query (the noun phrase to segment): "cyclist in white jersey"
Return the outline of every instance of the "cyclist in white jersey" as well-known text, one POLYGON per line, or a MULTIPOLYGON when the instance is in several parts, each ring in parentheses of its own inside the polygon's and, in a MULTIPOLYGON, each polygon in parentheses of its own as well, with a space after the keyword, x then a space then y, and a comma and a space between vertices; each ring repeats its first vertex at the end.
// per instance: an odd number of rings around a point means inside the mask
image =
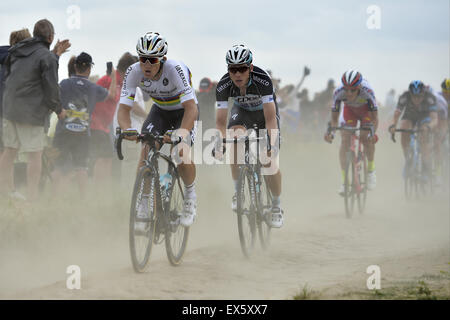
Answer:
MULTIPOLYGON (((152 99, 154 103, 147 118, 144 123, 141 132, 148 132, 158 135, 164 135, 167 131, 172 130, 171 138, 174 142, 180 139, 190 147, 193 143, 195 136, 195 126, 198 115, 197 99, 191 84, 191 73, 185 64, 179 61, 166 58, 168 45, 164 37, 155 32, 150 32, 139 38, 136 48, 140 60, 128 68, 124 78, 118 113, 118 120, 120 127, 124 130, 138 130, 135 128, 131 128, 130 111, 133 105, 137 86, 141 89, 145 100, 152 99)), ((183 226, 190 226, 196 217, 196 202, 195 183, 196 169, 194 163, 190 159, 189 155, 184 155, 180 152, 184 161, 177 166, 185 186, 185 196, 183 214, 180 221, 183 226)), ((147 217, 148 211, 145 207, 147 201, 142 201, 143 205, 138 211, 138 217, 147 217)), ((148 145, 143 145, 138 167, 141 167, 148 150, 148 145)), ((146 222, 137 222, 136 228, 145 228, 146 222)), ((134 136, 129 140, 136 140, 134 136)))
MULTIPOLYGON (((377 102, 373 90, 367 81, 362 77, 361 73, 355 70, 350 70, 345 72, 341 79, 342 83, 335 91, 333 97, 333 103, 331 115, 331 125, 337 128, 341 103, 344 103, 343 117, 346 126, 354 128, 359 120, 361 127, 372 123, 375 132, 378 126, 377 102)), ((368 131, 361 131, 360 135, 368 160, 368 189, 373 190, 376 185, 376 177, 374 160, 375 152, 375 145, 378 136, 370 137, 368 131)), ((340 160, 342 176, 342 184, 339 190, 339 194, 344 195, 344 190, 346 151, 350 149, 351 137, 351 133, 346 131, 341 131, 342 139, 340 150, 340 160)), ((325 140, 330 143, 333 139, 334 135, 331 133, 325 135, 325 140)))

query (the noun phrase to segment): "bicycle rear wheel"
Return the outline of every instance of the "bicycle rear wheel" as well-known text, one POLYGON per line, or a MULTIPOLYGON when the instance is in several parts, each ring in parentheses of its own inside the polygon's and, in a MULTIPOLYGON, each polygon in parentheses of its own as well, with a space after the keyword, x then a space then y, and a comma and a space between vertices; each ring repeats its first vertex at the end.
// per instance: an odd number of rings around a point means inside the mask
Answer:
POLYGON ((172 175, 172 185, 168 200, 168 201, 165 205, 166 222, 165 235, 165 244, 167 256, 169 261, 173 266, 177 266, 181 264, 183 256, 185 252, 188 240, 189 232, 189 227, 183 227, 180 223, 180 218, 182 214, 184 201, 184 197, 179 178, 172 175))
POLYGON ((155 234, 157 199, 158 193, 156 192, 155 179, 148 167, 142 167, 139 171, 135 183, 132 198, 130 212, 129 237, 129 242, 131 259, 134 270, 139 273, 143 272, 147 269, 155 234), (138 218, 138 210, 145 200, 148 211, 148 218, 138 218), (142 232, 135 229, 136 223, 141 223, 143 222, 147 224, 145 230, 142 232))
POLYGON ((263 249, 267 249, 269 247, 270 241, 271 228, 267 221, 267 214, 271 214, 272 202, 272 196, 265 177, 261 175, 260 178, 259 193, 256 189, 258 196, 258 210, 256 222, 260 241, 261 245, 263 249))
POLYGON ((237 203, 237 215, 239 236, 241 248, 244 255, 248 258, 250 257, 253 250, 256 236, 256 215, 253 201, 254 197, 254 180, 246 166, 243 166, 240 171, 240 174, 238 182, 237 203))
POLYGON ((351 218, 353 214, 354 204, 355 200, 354 187, 354 169, 353 152, 347 152, 346 157, 346 164, 344 184, 344 199, 346 214, 346 218, 351 218))

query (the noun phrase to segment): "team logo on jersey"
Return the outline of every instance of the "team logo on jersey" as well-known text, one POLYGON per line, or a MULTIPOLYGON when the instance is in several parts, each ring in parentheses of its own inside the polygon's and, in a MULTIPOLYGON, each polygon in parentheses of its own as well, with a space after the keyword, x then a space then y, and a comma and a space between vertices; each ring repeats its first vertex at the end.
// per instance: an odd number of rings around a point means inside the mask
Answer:
POLYGON ((253 79, 258 82, 264 85, 265 86, 269 86, 270 82, 269 84, 269 81, 266 80, 259 77, 255 75, 253 75, 253 79))
POLYGON ((141 82, 142 85, 146 87, 150 87, 152 83, 152 81, 145 79, 141 82))
POLYGON ((169 82, 170 81, 166 78, 164 78, 162 83, 163 83, 164 86, 167 86, 169 82))
POLYGON ((182 68, 181 68, 178 64, 175 68, 181 79, 183 83, 184 87, 188 87, 188 83, 184 75, 182 68))
POLYGON ((147 127, 146 127, 148 130, 148 132, 151 132, 154 126, 152 123, 149 123, 147 127))

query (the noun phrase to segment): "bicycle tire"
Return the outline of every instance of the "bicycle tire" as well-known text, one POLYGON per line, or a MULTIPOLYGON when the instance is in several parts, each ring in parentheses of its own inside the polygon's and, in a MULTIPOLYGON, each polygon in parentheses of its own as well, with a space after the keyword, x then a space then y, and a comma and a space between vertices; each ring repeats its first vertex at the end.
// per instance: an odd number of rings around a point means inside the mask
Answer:
POLYGON ((346 166, 345 170, 344 189, 344 199, 346 215, 347 218, 351 218, 353 214, 354 201, 355 199, 353 190, 354 176, 354 167, 353 156, 352 152, 346 152, 346 166), (351 178, 351 183, 349 182, 351 178))
POLYGON ((133 191, 130 212, 129 237, 130 254, 133 267, 136 273, 141 273, 147 270, 154 239, 157 214, 156 210, 157 206, 157 197, 159 194, 156 189, 155 183, 155 179, 148 167, 142 167, 139 171, 136 179, 133 191), (149 190, 148 205, 149 212, 148 227, 145 233, 143 234, 136 232, 135 225, 137 218, 137 211, 142 200, 142 195, 146 186, 149 190))
POLYGON ((267 221, 267 213, 271 213, 272 203, 272 196, 267 184, 266 177, 261 175, 260 177, 259 192, 256 190, 258 197, 258 210, 256 222, 261 246, 264 250, 267 250, 270 244, 271 228, 267 221))
POLYGON ((408 201, 409 200, 413 197, 412 196, 415 191, 415 173, 416 175, 413 156, 411 152, 409 152, 406 159, 405 163, 404 182, 405 197, 408 201))
POLYGON ((245 257, 249 258, 253 252, 256 235, 256 216, 253 202, 254 196, 254 180, 249 171, 247 166, 241 166, 238 182, 237 203, 237 214, 239 238, 242 251, 245 257))
POLYGON ((180 180, 172 174, 172 186, 169 192, 168 199, 165 210, 165 222, 166 226, 165 231, 165 246, 168 259, 171 265, 176 266, 181 264, 187 245, 190 228, 180 225, 180 217, 182 213, 184 201, 184 197, 181 185, 180 180))
POLYGON ((365 154, 366 153, 360 152, 359 155, 360 160, 360 164, 358 165, 362 165, 362 171, 359 169, 357 173, 358 175, 359 186, 359 190, 357 195, 358 209, 360 214, 363 214, 365 209, 367 197, 367 184, 368 168, 367 158, 365 154))

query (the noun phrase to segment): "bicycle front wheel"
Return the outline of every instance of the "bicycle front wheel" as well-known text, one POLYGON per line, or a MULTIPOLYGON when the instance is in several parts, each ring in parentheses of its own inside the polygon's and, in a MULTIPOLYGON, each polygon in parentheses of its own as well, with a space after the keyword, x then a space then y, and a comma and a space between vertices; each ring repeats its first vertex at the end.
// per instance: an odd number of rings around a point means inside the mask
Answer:
POLYGON ((131 259, 134 270, 139 273, 147 270, 155 233, 156 217, 156 204, 157 194, 155 184, 155 179, 148 167, 143 167, 139 170, 134 187, 130 211, 129 238, 129 242, 131 259), (138 216, 138 211, 146 211, 147 217, 138 216))
POLYGON ((258 195, 258 203, 257 226, 258 232, 261 245, 263 249, 268 249, 270 242, 271 226, 267 223, 268 215, 271 214, 272 202, 272 196, 267 184, 266 177, 264 176, 260 176, 261 182, 259 186, 260 190, 256 190, 258 195))
POLYGON ((355 175, 356 174, 358 178, 358 182, 356 187, 358 188, 357 194, 358 208, 360 214, 364 213, 365 205, 366 205, 367 193, 367 177, 368 173, 367 164, 367 159, 365 155, 365 153, 361 152, 359 154, 359 159, 355 175))
POLYGON ((173 266, 177 266, 181 264, 184 253, 186 249, 189 233, 189 227, 185 227, 180 224, 180 219, 183 209, 184 197, 179 178, 172 176, 172 186, 168 196, 168 200, 165 205, 166 205, 165 212, 166 216, 165 241, 166 252, 169 261, 173 266))
POLYGON ((344 184, 344 199, 346 214, 346 218, 351 218, 353 214, 354 204, 355 200, 354 187, 354 173, 355 167, 354 169, 353 153, 347 151, 346 158, 346 164, 344 184))
POLYGON ((254 196, 254 180, 247 166, 243 166, 240 171, 240 174, 238 182, 237 203, 237 212, 238 228, 241 247, 243 254, 248 258, 250 257, 253 250, 256 236, 256 220, 255 207, 253 202, 254 196))

